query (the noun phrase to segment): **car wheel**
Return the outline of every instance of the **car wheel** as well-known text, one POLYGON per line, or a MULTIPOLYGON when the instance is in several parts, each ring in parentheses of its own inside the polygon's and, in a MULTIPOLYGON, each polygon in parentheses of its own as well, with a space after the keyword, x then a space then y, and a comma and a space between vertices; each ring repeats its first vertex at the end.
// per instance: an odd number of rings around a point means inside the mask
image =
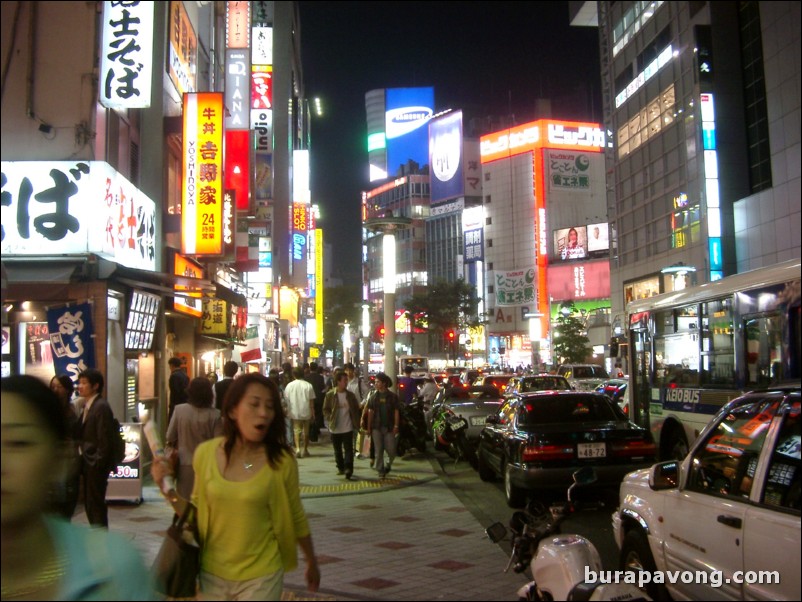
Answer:
POLYGON ((526 502, 526 491, 516 486, 511 482, 509 466, 505 464, 503 469, 505 494, 508 506, 512 508, 522 508, 526 502))
MULTIPOLYGON (((656 565, 645 534, 640 529, 631 529, 626 535, 622 544, 620 558, 620 569, 626 572, 635 572, 646 571, 653 575, 656 570, 656 565)), ((652 600, 672 600, 664 585, 651 583, 646 586, 646 592, 652 600)))
POLYGON ((496 476, 495 473, 483 457, 480 449, 477 450, 478 472, 479 476, 482 481, 489 482, 494 481, 496 476))

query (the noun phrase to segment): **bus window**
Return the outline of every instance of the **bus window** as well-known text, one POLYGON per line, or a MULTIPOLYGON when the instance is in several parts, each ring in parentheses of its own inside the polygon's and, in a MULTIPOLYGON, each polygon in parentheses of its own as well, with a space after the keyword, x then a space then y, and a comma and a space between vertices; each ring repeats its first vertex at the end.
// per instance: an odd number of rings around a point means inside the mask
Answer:
POLYGON ((778 313, 759 316, 751 316, 744 320, 744 327, 746 350, 747 386, 766 387, 776 384, 784 379, 782 356, 782 331, 781 318, 778 313))
POLYGON ((716 387, 732 388, 735 384, 735 353, 733 339, 733 329, 732 304, 730 299, 719 299, 702 304, 702 347, 701 356, 702 371, 700 381, 702 385, 710 385, 716 387))

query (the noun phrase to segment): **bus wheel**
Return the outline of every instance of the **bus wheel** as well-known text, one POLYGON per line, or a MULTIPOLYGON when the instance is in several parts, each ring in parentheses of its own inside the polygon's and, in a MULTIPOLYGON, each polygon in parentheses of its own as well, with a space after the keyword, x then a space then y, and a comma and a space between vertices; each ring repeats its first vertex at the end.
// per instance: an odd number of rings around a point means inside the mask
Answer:
POLYGON ((663 449, 666 451, 665 456, 665 460, 675 460, 682 461, 689 454, 689 447, 684 435, 679 429, 673 429, 671 433, 669 434, 667 444, 663 449))

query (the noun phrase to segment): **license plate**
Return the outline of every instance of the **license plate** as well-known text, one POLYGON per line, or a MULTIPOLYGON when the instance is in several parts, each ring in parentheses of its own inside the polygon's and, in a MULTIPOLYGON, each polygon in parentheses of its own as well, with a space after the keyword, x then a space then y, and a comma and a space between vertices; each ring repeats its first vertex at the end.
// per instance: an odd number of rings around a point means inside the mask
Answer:
POLYGON ((452 430, 457 431, 467 427, 467 422, 463 419, 458 419, 460 420, 452 421, 451 426, 452 430))
POLYGON ((470 417, 470 422, 472 426, 481 426, 485 425, 486 421, 486 417, 470 417))
POLYGON ((577 456, 580 458, 589 459, 606 457, 606 447, 605 443, 581 443, 577 445, 577 456))

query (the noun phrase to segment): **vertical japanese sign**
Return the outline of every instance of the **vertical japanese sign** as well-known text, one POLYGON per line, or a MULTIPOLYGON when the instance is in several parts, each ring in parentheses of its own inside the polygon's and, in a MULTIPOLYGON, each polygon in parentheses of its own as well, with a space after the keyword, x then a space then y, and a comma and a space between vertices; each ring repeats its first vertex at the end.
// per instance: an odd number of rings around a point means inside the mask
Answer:
POLYGON ((250 45, 250 1, 226 1, 226 48, 248 48, 250 45))
POLYGON ((170 4, 168 73, 179 94, 196 91, 197 73, 197 37, 183 3, 179 0, 172 0, 170 4))
POLYGON ((99 100, 104 107, 115 109, 144 108, 150 107, 153 55, 153 40, 154 2, 117 2, 105 1, 103 5, 101 59, 99 100))
MULTIPOLYGON (((202 292, 189 286, 176 284, 173 289, 182 295, 173 297, 173 308, 175 311, 199 318, 202 316, 202 292)), ((173 259, 174 259, 173 273, 178 276, 200 279, 203 277, 203 267, 194 261, 175 252, 173 259)))
POLYGON ((223 123, 224 110, 222 93, 199 93, 184 95, 183 185, 182 190, 182 253, 193 255, 222 255, 223 191, 222 187, 223 123))
POLYGON ((229 335, 229 325, 227 319, 227 304, 224 300, 216 299, 203 299, 203 310, 200 325, 200 333, 204 334, 229 335))
POLYGON ((93 331, 91 306, 88 302, 82 304, 47 310, 48 327, 53 360, 56 374, 68 374, 76 383, 79 373, 95 365, 94 347, 92 339, 93 331))
POLYGON ((324 335, 323 331, 324 325, 324 316, 323 312, 324 308, 324 256, 324 247, 323 230, 320 228, 315 228, 315 289, 316 293, 315 300, 316 344, 322 345, 324 341, 324 335))

